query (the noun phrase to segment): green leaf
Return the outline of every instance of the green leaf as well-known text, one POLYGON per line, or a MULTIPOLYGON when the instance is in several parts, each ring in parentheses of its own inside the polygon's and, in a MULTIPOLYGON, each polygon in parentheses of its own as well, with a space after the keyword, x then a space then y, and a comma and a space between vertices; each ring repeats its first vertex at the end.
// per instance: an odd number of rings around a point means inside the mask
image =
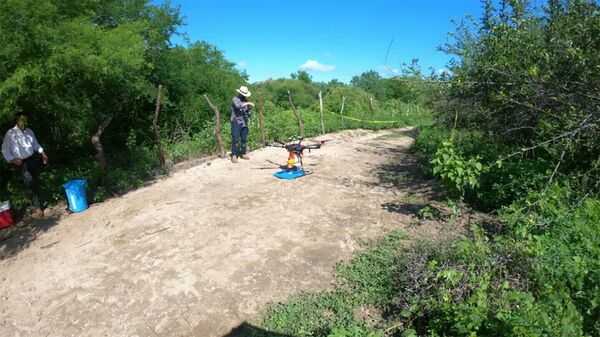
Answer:
POLYGON ((408 329, 404 331, 401 336, 404 337, 418 337, 417 332, 416 330, 412 329, 408 329))

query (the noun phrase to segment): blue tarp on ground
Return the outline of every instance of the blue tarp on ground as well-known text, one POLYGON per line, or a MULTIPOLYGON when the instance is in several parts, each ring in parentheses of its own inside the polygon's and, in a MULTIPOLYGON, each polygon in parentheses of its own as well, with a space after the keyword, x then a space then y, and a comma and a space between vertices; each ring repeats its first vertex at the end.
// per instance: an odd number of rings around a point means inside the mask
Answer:
POLYGON ((274 173, 274 176, 281 179, 294 179, 306 175, 306 171, 299 169, 287 169, 274 173))

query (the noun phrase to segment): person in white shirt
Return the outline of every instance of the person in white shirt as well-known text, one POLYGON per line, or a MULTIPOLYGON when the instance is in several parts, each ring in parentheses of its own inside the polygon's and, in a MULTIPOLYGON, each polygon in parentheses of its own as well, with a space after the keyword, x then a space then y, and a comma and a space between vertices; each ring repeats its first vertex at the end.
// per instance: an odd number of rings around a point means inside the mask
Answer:
POLYGON ((16 126, 7 131, 2 143, 2 154, 7 162, 15 165, 21 173, 24 183, 31 195, 32 203, 35 208, 34 217, 43 217, 42 204, 39 197, 38 164, 37 162, 39 153, 45 165, 48 161, 48 157, 38 142, 32 130, 27 127, 27 115, 23 112, 18 112, 16 126))

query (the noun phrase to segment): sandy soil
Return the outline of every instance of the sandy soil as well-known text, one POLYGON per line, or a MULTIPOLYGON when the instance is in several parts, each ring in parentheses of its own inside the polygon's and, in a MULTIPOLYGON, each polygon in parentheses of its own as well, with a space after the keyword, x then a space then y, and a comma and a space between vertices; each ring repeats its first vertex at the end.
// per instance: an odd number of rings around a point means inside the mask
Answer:
POLYGON ((417 175, 414 159, 407 151, 415 132, 412 128, 377 132, 354 130, 320 137, 329 141, 324 148, 305 155, 305 164, 312 174, 296 180, 279 180, 271 175, 278 169, 268 161, 283 163, 288 155, 284 149, 270 147, 251 152, 251 160, 234 164, 225 159, 217 159, 179 171, 148 186, 91 207, 84 212, 71 215, 58 211, 42 221, 26 221, 5 232, 0 240, 0 336, 223 336, 242 323, 255 319, 258 311, 267 305, 303 291, 329 289, 333 278, 333 267, 338 261, 350 258, 362 240, 377 237, 390 230, 403 229, 414 237, 434 237, 450 235, 459 229, 443 227, 434 223, 414 226, 415 213, 427 202, 432 190, 417 175))

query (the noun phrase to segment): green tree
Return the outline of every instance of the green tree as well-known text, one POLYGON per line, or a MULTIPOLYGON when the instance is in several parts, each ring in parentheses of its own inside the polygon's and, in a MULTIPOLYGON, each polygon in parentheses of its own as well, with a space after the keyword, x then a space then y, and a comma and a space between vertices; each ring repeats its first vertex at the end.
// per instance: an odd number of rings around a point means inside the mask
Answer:
POLYGON ((448 92, 446 111, 441 117, 448 123, 453 123, 455 112, 459 113, 459 127, 480 129, 497 142, 503 143, 512 151, 542 158, 554 164, 548 168, 552 175, 563 172, 582 171, 587 177, 591 174, 598 176, 594 168, 600 160, 600 152, 595 144, 600 136, 598 129, 600 118, 596 112, 599 107, 597 95, 591 94, 600 91, 600 79, 597 66, 600 60, 600 32, 600 6, 596 1, 576 0, 565 2, 550 1, 546 11, 541 12, 530 6, 527 1, 508 1, 500 1, 500 10, 490 9, 486 21, 495 23, 490 30, 476 30, 480 26, 485 26, 486 22, 459 25, 455 34, 455 43, 444 50, 462 57, 461 63, 452 67, 454 81, 448 92), (527 148, 534 151, 519 151, 527 148))
MULTIPOLYGON (((112 121, 100 138, 107 152, 117 162, 132 164, 133 160, 120 160, 139 143, 152 147, 154 140, 151 130, 157 85, 164 84, 163 112, 159 123, 168 141, 181 140, 208 127, 213 117, 201 95, 208 94, 226 115, 235 89, 247 81, 247 77, 235 69, 214 46, 201 42, 186 46, 173 47, 170 42, 182 22, 178 9, 167 2, 155 4, 148 0, 83 0, 74 2, 63 0, 1 0, 0 5, 0 129, 5 130, 14 125, 14 111, 23 109, 31 116, 32 127, 50 155, 55 167, 63 165, 71 167, 87 161, 87 157, 96 154, 89 139, 104 121, 112 116, 112 121)), ((6 192, 5 186, 14 178, 6 164, 0 162, 0 195, 6 192)))
POLYGON ((382 78, 379 73, 373 70, 370 70, 352 78, 350 84, 354 86, 362 89, 366 92, 374 96, 377 100, 382 100, 386 98, 387 90, 382 78))
POLYGON ((318 96, 319 88, 316 84, 310 83, 296 79, 280 79, 268 81, 263 85, 266 98, 267 99, 273 102, 278 106, 286 109, 290 108, 288 93, 288 89, 292 95, 294 105, 301 108, 307 108, 315 106, 318 104, 318 96))
POLYGON ((296 73, 292 73, 291 76, 292 79, 296 79, 306 83, 312 83, 312 76, 307 72, 303 70, 300 70, 296 73))

